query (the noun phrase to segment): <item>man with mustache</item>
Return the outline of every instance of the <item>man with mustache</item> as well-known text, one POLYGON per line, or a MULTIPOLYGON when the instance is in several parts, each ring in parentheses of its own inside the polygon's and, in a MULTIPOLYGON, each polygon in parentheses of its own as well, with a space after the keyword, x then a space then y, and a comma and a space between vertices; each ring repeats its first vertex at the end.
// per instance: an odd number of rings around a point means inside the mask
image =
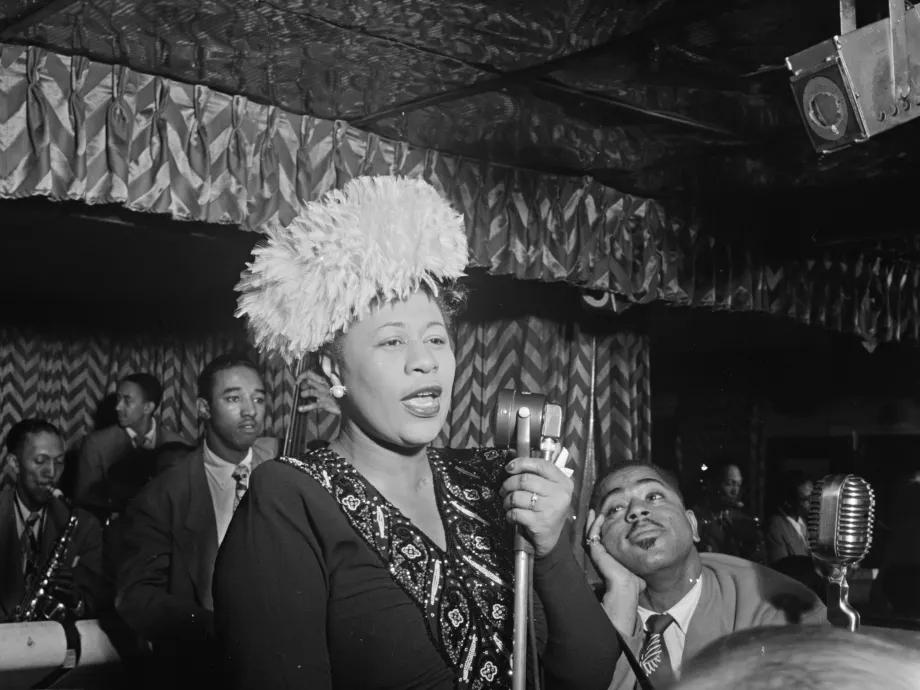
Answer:
MULTIPOLYGON (((64 443, 57 428, 46 420, 32 418, 20 421, 9 431, 6 441, 7 456, 5 463, 16 468, 14 484, 0 489, 0 623, 11 621, 33 578, 39 577, 72 516, 69 507, 53 497, 52 492, 57 488, 64 470, 65 458, 64 443)), ((51 581, 52 599, 66 608, 68 617, 89 618, 96 614, 102 590, 102 530, 97 520, 85 511, 76 508, 77 525, 68 543, 63 561, 51 581)))
POLYGON ((153 687, 202 687, 213 670, 213 605, 211 583, 216 556, 233 514, 246 491, 250 471, 274 454, 276 444, 265 453, 253 448, 264 429, 266 398, 264 383, 255 365, 247 357, 230 354, 219 356, 205 367, 198 380, 198 412, 206 427, 201 445, 157 475, 128 507, 120 546, 121 560, 117 578, 116 610, 134 631, 152 644, 157 663, 145 676, 153 687))
MULTIPOLYGON (((659 467, 636 462, 622 463, 598 484, 595 507, 588 516, 588 543, 590 556, 607 587, 602 600, 605 610, 632 653, 634 661, 653 688, 664 687, 680 675, 680 666, 710 643, 735 631, 763 626, 826 622, 826 610, 815 594, 796 581, 760 565, 724 554, 698 553, 694 543, 700 541, 695 516, 686 507, 675 476, 659 467)), ((611 690, 634 690, 638 681, 626 651, 618 663, 611 690)))

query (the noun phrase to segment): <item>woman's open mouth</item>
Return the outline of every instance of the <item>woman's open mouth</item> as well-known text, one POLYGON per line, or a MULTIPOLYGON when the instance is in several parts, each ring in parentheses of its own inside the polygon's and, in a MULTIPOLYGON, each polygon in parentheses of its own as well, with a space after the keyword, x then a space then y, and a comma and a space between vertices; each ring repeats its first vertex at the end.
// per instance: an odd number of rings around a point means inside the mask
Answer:
POLYGON ((403 398, 402 402, 406 409, 413 415, 422 418, 430 418, 438 415, 440 411, 442 390, 440 386, 427 386, 418 389, 403 398))
POLYGON ((436 416, 440 410, 440 398, 430 395, 423 395, 403 400, 403 404, 408 410, 413 415, 425 418, 436 416))

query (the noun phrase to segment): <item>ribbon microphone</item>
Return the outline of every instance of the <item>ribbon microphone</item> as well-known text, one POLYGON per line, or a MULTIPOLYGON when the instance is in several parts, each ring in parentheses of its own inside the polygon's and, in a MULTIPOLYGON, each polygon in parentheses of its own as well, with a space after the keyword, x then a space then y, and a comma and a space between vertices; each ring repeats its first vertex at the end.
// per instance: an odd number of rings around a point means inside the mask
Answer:
POLYGON ((874 522, 875 500, 873 488, 862 478, 852 475, 830 475, 817 482, 811 495, 807 527, 809 544, 813 557, 826 566, 828 621, 833 625, 855 632, 859 628, 860 618, 858 612, 849 604, 849 587, 846 579, 849 571, 865 558, 871 548, 874 522))

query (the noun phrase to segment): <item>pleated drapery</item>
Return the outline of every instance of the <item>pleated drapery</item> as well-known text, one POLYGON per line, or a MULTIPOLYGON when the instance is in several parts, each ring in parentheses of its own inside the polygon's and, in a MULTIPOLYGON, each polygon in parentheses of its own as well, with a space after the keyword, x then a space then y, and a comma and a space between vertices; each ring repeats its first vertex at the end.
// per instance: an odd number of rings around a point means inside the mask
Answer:
POLYGON ((465 217, 473 265, 487 268, 491 273, 544 281, 561 281, 612 294, 625 305, 660 299, 675 305, 773 313, 813 325, 856 334, 870 342, 920 338, 920 266, 915 262, 860 253, 773 264, 758 256, 757 247, 725 244, 703 234, 691 213, 603 186, 592 179, 554 176, 472 160, 383 139, 340 122, 293 114, 213 90, 38 48, 0 44, 0 199, 34 196, 124 205, 134 210, 168 214, 175 218, 237 225, 251 231, 267 220, 290 221, 299 206, 361 174, 395 174, 422 177, 439 189, 465 217))
MULTIPOLYGON (((564 322, 533 315, 519 318, 459 321, 456 350, 457 372, 451 412, 438 443, 461 447, 494 445, 492 414, 500 391, 509 387, 543 393, 563 407, 565 416, 564 441, 576 468, 576 506, 580 530, 595 478, 623 458, 649 459, 651 434, 647 337, 628 333, 600 335, 585 332, 577 320, 564 322), (592 392, 596 392, 593 408, 598 422, 592 430, 588 423, 592 407, 592 392), (596 358, 596 379, 592 385, 592 357, 596 358)), ((126 374, 142 371, 153 373, 162 383, 164 392, 159 421, 194 442, 201 432, 196 408, 197 376, 208 362, 220 353, 247 348, 244 336, 235 333, 203 337, 175 337, 154 333, 118 336, 56 332, 51 328, 2 326, 0 330, 0 433, 4 439, 11 426, 25 417, 41 417, 59 426, 69 447, 75 447, 94 426, 98 406, 126 374)), ((276 357, 256 357, 269 398, 265 434, 283 438, 294 409, 295 382, 292 372, 276 357)), ((337 417, 320 411, 307 414, 306 437, 331 439, 337 426, 337 417)))

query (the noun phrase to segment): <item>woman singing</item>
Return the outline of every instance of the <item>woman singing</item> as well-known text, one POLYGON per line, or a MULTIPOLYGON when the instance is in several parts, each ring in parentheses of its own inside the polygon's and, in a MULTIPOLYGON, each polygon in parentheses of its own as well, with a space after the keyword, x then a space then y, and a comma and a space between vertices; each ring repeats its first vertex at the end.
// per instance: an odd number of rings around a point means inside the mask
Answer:
POLYGON ((499 450, 438 450, 429 446, 445 424, 456 368, 449 332, 461 295, 454 281, 461 277, 468 261, 463 221, 431 186, 419 180, 364 177, 312 204, 287 228, 273 228, 240 284, 240 314, 246 316, 258 344, 296 358, 315 351, 341 409, 340 433, 327 449, 263 464, 251 477, 249 489, 228 531, 217 562, 214 583, 216 625, 229 685, 240 690, 451 689, 509 688, 513 608, 512 524, 520 526, 534 545, 535 626, 546 688, 607 689, 619 654, 615 633, 572 555, 570 524, 572 481, 551 462, 513 457, 499 450))

